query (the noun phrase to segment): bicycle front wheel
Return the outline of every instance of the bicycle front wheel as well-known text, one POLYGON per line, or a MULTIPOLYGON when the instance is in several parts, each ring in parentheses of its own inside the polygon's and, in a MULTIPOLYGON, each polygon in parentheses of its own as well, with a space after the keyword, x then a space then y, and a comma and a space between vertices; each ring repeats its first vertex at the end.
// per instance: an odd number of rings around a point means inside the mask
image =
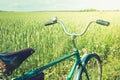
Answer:
POLYGON ((83 63, 82 66, 82 70, 81 67, 77 70, 77 74, 75 75, 77 75, 75 79, 76 80, 102 80, 102 67, 100 57, 96 54, 92 54, 88 55, 85 59, 84 57, 85 60, 81 63, 83 63))

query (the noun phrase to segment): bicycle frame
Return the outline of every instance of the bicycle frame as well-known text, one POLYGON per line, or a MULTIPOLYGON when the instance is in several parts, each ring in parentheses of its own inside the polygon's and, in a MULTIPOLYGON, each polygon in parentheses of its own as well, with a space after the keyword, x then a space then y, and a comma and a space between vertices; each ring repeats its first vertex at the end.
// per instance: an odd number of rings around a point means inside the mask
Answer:
POLYGON ((82 63, 84 60, 81 61, 80 55, 77 49, 75 50, 74 51, 74 52, 67 55, 61 58, 50 63, 35 70, 31 71, 20 77, 13 79, 14 80, 23 80, 28 78, 40 72, 41 72, 46 69, 52 66, 56 65, 56 64, 61 62, 74 56, 76 57, 74 64, 72 67, 72 68, 67 78, 67 80, 71 80, 72 77, 76 67, 78 64, 82 64, 82 63))
MULTIPOLYGON (((82 32, 78 34, 72 33, 72 34, 67 31, 66 27, 63 22, 57 19, 57 17, 55 17, 52 22, 49 22, 44 25, 46 26, 51 25, 57 23, 61 24, 64 31, 68 36, 71 36, 71 39, 73 43, 73 47, 75 48, 74 52, 67 55, 59 59, 47 64, 47 65, 41 67, 35 70, 29 72, 20 77, 13 79, 14 80, 25 80, 31 77, 32 76, 33 76, 52 66, 56 65, 56 64, 61 62, 74 56, 76 57, 74 64, 72 67, 72 68, 67 78, 67 80, 71 80, 72 77, 75 70, 78 65, 79 69, 79 73, 85 72, 87 79, 88 80, 89 80, 88 72, 87 71, 85 66, 86 66, 85 62, 88 57, 92 55, 90 54, 85 54, 81 57, 83 58, 80 58, 80 53, 79 53, 75 43, 75 41, 74 41, 77 36, 82 36, 86 31, 91 23, 95 22, 102 25, 108 26, 109 24, 110 23, 102 20, 91 21, 88 23, 83 31, 84 32, 82 32)), ((79 79, 82 80, 82 78, 79 79)))

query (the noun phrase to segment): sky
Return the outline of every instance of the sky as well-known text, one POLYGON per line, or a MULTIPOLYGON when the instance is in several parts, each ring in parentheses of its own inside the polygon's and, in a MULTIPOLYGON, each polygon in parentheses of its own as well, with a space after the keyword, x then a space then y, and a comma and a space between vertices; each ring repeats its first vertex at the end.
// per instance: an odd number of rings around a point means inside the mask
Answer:
POLYGON ((48 11, 53 10, 51 11, 56 10, 79 10, 90 9, 105 10, 120 10, 120 0, 0 0, 0 10, 5 11, 43 11, 50 10, 48 11))

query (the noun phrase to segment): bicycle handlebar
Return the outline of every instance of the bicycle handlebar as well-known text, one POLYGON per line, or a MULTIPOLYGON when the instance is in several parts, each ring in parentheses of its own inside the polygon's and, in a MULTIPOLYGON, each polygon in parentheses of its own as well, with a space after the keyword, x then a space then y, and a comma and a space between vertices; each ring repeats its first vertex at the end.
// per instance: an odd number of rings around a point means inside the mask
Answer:
POLYGON ((93 20, 89 22, 88 23, 85 27, 82 32, 78 34, 74 33, 72 33, 72 34, 68 32, 66 27, 64 23, 60 20, 57 19, 57 17, 54 17, 52 21, 50 22, 45 23, 45 26, 54 25, 52 24, 59 23, 62 27, 63 29, 66 34, 73 37, 82 36, 87 30, 91 23, 96 22, 98 24, 106 26, 109 26, 110 23, 107 21, 102 20, 98 19, 99 20, 93 20))

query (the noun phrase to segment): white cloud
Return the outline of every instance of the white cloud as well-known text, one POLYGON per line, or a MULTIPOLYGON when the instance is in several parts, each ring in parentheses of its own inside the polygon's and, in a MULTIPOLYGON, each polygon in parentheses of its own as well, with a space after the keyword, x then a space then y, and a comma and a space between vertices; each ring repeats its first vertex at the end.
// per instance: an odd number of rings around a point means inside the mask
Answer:
POLYGON ((0 3, 0 10, 7 10, 22 11, 27 11, 42 10, 71 10, 69 9, 74 10, 85 9, 89 9, 92 8, 97 9, 107 10, 110 9, 119 9, 120 11, 120 4, 119 6, 120 0, 11 0, 13 1, 9 0, 1 0, 0 3))

